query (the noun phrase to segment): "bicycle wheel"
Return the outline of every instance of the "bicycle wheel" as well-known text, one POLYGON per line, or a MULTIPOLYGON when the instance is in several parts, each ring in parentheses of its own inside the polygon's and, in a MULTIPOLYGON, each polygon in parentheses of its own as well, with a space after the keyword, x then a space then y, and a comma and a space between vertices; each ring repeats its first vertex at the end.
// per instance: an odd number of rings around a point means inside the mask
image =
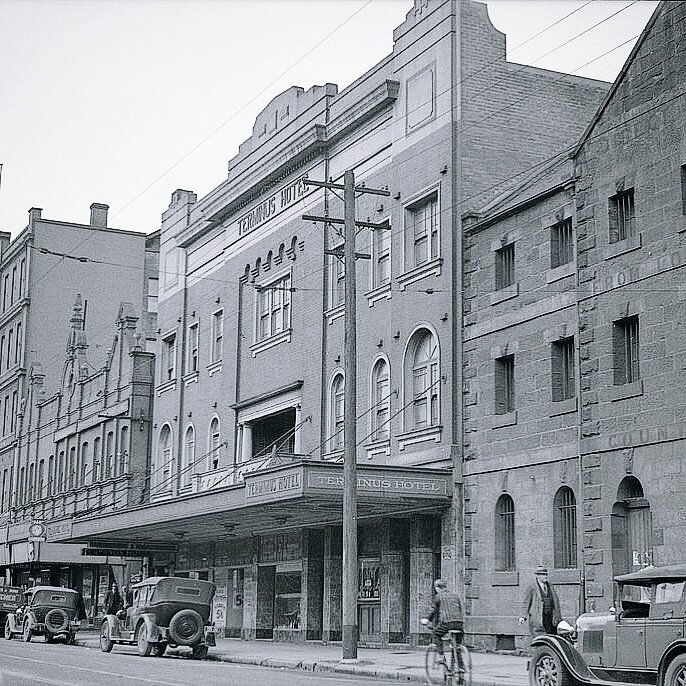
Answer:
POLYGON ((472 674, 472 665, 471 654, 464 644, 460 644, 455 647, 456 653, 454 659, 455 669, 456 675, 454 681, 455 686, 471 686, 472 674))
POLYGON ((445 660, 434 644, 430 644, 426 650, 425 659, 425 667, 428 684, 446 684, 448 672, 447 666, 445 660))

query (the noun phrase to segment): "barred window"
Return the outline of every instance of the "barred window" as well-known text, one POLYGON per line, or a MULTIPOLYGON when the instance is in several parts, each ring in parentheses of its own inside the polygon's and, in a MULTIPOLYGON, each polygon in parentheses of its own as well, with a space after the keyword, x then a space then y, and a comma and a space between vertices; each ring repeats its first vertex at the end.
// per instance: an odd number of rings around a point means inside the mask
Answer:
POLYGON ((609 241, 612 243, 627 239, 635 234, 635 220, 634 189, 632 188, 620 192, 609 198, 609 241))
POLYGON ((562 486, 555 495, 553 505, 554 510, 553 519, 554 563, 555 568, 577 568, 577 538, 576 515, 576 502, 574 493, 570 487, 562 486))
POLYGON ((575 397, 575 373, 574 350, 574 337, 568 337, 552 343, 552 368, 551 372, 552 388, 552 399, 554 403, 575 397))
POLYGON ((555 268, 573 261, 574 256, 573 229, 572 218, 570 217, 555 224, 551 227, 551 268, 555 268))
POLYGON ((495 289, 500 290, 515 283, 515 244, 511 243, 497 250, 495 256, 495 289))
POLYGON ((516 569, 515 546, 515 511, 513 499, 509 494, 502 494, 496 503, 495 518, 495 565, 496 571, 512 571, 516 569))
POLYGON ((618 320, 613 323, 614 385, 621 385, 634 382, 640 379, 639 350, 639 323, 638 316, 632 316, 618 320))
POLYGON ((508 355, 495 359, 495 414, 506 414, 515 411, 515 389, 514 366, 514 355, 508 355))

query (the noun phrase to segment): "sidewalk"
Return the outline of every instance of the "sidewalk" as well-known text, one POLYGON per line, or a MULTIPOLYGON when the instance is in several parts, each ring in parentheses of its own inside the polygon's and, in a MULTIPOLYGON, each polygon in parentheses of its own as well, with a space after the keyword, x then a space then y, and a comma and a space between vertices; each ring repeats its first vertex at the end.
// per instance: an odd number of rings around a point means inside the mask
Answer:
MULTIPOLYGON (((217 639, 217 646, 210 649, 208 658, 225 662, 316 672, 334 672, 392 680, 425 683, 424 649, 365 649, 358 649, 358 660, 353 663, 341 663, 342 648, 338 645, 276 643, 269 640, 244 641, 237 639, 217 639)), ((472 656, 473 667, 472 686, 528 686, 527 657, 474 652, 472 656)), ((99 650, 98 634, 93 632, 81 632, 77 637, 77 644, 99 650)), ((183 649, 170 650, 169 654, 188 652, 183 649)))

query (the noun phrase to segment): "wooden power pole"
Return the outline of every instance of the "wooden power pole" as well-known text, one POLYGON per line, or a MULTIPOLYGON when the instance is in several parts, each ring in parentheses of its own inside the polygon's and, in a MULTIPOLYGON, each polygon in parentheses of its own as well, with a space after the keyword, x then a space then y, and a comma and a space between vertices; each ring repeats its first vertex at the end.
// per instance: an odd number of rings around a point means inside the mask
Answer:
POLYGON ((305 179, 305 184, 335 190, 343 190, 344 219, 304 215, 302 219, 333 224, 344 224, 344 246, 343 255, 338 251, 325 251, 345 260, 345 328, 344 463, 343 524, 343 572, 342 597, 343 659, 357 659, 358 630, 357 611, 358 581, 357 510, 356 414, 356 378, 357 374, 356 343, 356 258, 371 258, 355 252, 356 227, 390 230, 388 225, 369 222, 357 222, 355 218, 355 201, 357 192, 386 196, 390 196, 390 191, 355 186, 354 172, 348 169, 344 174, 344 185, 305 179))

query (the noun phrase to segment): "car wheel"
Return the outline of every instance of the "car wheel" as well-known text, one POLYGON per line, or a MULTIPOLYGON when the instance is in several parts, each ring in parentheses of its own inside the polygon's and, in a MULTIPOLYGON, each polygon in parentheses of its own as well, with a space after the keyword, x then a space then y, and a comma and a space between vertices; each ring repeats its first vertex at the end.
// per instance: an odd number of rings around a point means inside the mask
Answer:
POLYGON ((167 648, 167 642, 160 642, 162 643, 155 644, 152 649, 152 655, 155 657, 161 657, 164 655, 167 648))
POLYGON ((7 641, 12 639, 11 625, 10 620, 11 619, 7 618, 4 627, 4 637, 7 641))
POLYGON ((531 659, 529 673, 529 679, 531 686, 573 686, 571 676, 558 654, 551 648, 544 646, 545 647, 536 648, 531 659))
POLYGON ((664 686, 686 686, 686 654, 680 654, 673 659, 666 670, 664 686))
POLYGON ((61 608, 53 608, 46 613, 45 620, 46 630, 54 634, 59 634, 69 627, 69 618, 66 612, 61 608))
POLYGON ((192 651, 192 659, 202 660, 206 658, 208 654, 208 646, 203 644, 201 645, 197 645, 193 646, 192 651))
POLYGON ((137 634, 137 642, 138 652, 140 656, 147 657, 151 654, 153 646, 148 639, 148 629, 146 624, 142 623, 139 628, 137 634))
POLYGON ((33 635, 29 620, 26 620, 24 624, 23 629, 22 637, 24 642, 31 642, 33 635))
POLYGON ((101 624, 100 637, 100 648, 102 652, 108 653, 113 649, 114 643, 111 639, 109 622, 105 621, 101 624))
POLYGON ((169 625, 169 634, 173 642, 182 646, 190 646, 195 644, 203 638, 204 624, 203 620, 199 613, 191 609, 184 609, 176 613, 172 618, 169 625))

